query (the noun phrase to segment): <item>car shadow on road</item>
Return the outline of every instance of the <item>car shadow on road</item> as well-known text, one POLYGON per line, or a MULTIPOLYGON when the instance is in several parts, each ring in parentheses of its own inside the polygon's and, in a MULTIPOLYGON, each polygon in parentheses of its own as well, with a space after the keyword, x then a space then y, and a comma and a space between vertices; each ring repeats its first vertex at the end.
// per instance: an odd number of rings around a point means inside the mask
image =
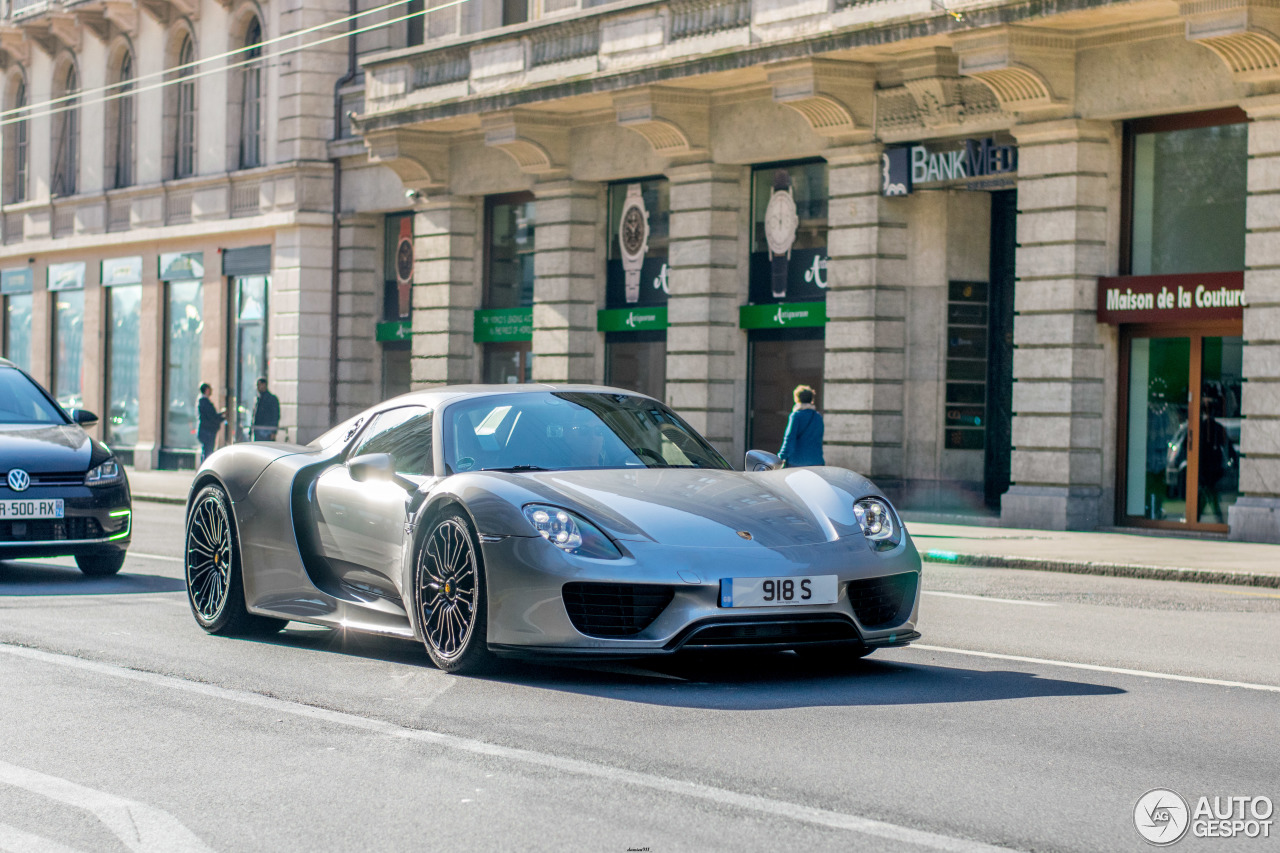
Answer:
POLYGON ((0 597, 70 596, 77 595, 136 594, 184 591, 184 580, 147 574, 123 573, 107 577, 91 578, 76 569, 51 563, 32 562, 0 561, 0 597))
POLYGON ((849 707, 965 703, 1053 697, 1106 696, 1123 694, 1127 691, 1108 685, 1046 677, 1030 672, 1003 670, 980 670, 932 664, 863 660, 835 668, 809 662, 790 652, 765 655, 734 655, 689 659, 676 658, 657 664, 626 665, 588 664, 571 667, 535 666, 506 671, 499 679, 532 687, 663 706, 725 710, 770 710, 806 707, 843 706, 849 707))

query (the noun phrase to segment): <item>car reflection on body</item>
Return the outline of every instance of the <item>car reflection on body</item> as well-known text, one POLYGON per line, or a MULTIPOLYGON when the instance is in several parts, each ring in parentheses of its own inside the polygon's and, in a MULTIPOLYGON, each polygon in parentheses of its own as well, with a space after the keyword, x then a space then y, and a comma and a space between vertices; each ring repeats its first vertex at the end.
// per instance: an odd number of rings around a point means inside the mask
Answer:
POLYGON ((921 561, 894 508, 871 481, 835 467, 782 469, 772 454, 750 451, 746 471, 735 471, 711 445, 661 402, 628 392, 591 386, 454 386, 412 393, 376 406, 304 446, 261 442, 231 446, 215 452, 195 476, 187 505, 186 579, 196 622, 211 633, 246 634, 277 631, 289 620, 420 639, 437 667, 458 672, 483 670, 497 656, 637 656, 716 647, 791 649, 817 657, 846 660, 915 640, 921 561))
POLYGON ((122 567, 131 535, 131 498, 124 469, 106 445, 91 439, 82 428, 97 423, 96 415, 79 408, 66 411, 23 370, 0 358, 0 559, 30 557, 73 556, 82 572, 94 576, 115 574, 122 567))

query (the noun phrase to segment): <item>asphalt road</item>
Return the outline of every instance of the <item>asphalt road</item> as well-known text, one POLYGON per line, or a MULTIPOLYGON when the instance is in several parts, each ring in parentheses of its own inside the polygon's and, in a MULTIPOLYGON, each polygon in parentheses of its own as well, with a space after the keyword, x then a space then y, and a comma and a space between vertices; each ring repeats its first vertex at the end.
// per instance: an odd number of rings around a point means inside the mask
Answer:
MULTIPOLYGON (((343 850, 1035 850, 1116 851, 1149 849, 1132 824, 1133 805, 1146 790, 1166 786, 1186 796, 1280 796, 1280 596, 1273 591, 1001 570, 927 566, 919 646, 878 653, 842 672, 815 668, 791 654, 569 667, 519 665, 494 678, 458 678, 435 671, 417 644, 293 626, 268 642, 220 639, 203 635, 189 614, 181 581, 181 507, 139 503, 132 551, 123 575, 87 581, 64 560, 0 563, 0 851, 343 850)), ((1276 850, 1277 840, 1187 838, 1176 850, 1276 850)))

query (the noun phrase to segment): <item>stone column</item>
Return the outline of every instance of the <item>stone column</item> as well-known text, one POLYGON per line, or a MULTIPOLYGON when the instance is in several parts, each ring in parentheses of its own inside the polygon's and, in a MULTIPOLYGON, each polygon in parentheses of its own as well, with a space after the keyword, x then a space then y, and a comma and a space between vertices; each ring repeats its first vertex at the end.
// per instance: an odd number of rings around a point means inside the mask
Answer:
POLYGON ((743 242, 750 229, 746 167, 703 163, 669 168, 670 204, 669 284, 666 401, 730 460, 739 460, 744 452, 746 336, 739 329, 737 308, 747 300, 747 247, 743 242))
POLYGON ((603 184, 563 180, 536 185, 533 333, 533 374, 536 381, 550 383, 590 383, 596 380, 595 363, 601 335, 596 331, 595 311, 600 303, 602 272, 598 267, 598 248, 603 230, 600 223, 604 215, 603 184))
POLYGON ((881 145, 865 143, 824 152, 829 165, 829 205, 827 323, 825 334, 824 401, 819 401, 825 420, 825 456, 827 464, 849 468, 874 479, 883 490, 899 492, 904 476, 904 420, 906 223, 894 215, 895 202, 880 197, 881 145))
POLYGON ((378 216, 359 216, 343 215, 340 226, 339 279, 339 310, 337 418, 340 422, 381 400, 379 348, 375 341, 377 319, 381 316, 382 280, 378 272, 377 258, 382 247, 378 216))
POLYGON ((139 323, 140 332, 138 373, 139 377, 138 432, 134 455, 134 467, 140 470, 153 470, 159 465, 159 453, 166 381, 165 342, 168 336, 166 325, 166 285, 157 279, 157 264, 144 264, 139 323))
POLYGON ((1253 121, 1248 125, 1248 150, 1245 282, 1243 373, 1246 380, 1242 394, 1240 498, 1229 510, 1230 539, 1243 541, 1280 542, 1280 205, 1276 204, 1280 188, 1280 95, 1246 100, 1244 107, 1253 121))
POLYGON ((1114 483, 1105 473, 1104 444, 1113 440, 1104 427, 1106 361, 1103 336, 1096 319, 1096 279, 1109 271, 1108 230, 1109 185, 1115 129, 1110 123, 1061 119, 1013 128, 1019 147, 1019 163, 1014 352, 1012 487, 1002 500, 1002 521, 1006 526, 1057 529, 1091 529, 1110 521, 1114 505, 1114 483))
POLYGON ((476 349, 473 332, 473 313, 478 304, 475 270, 477 229, 479 216, 477 200, 467 197, 437 196, 419 207, 414 219, 414 279, 412 289, 413 316, 412 379, 414 388, 468 383, 474 380, 476 349))
POLYGON ((329 349, 334 332, 331 328, 331 288, 332 228, 327 225, 314 227, 299 227, 277 231, 270 301, 272 316, 271 371, 281 405, 281 425, 290 427, 289 439, 302 443, 309 442, 330 426, 329 420, 331 395, 329 349))

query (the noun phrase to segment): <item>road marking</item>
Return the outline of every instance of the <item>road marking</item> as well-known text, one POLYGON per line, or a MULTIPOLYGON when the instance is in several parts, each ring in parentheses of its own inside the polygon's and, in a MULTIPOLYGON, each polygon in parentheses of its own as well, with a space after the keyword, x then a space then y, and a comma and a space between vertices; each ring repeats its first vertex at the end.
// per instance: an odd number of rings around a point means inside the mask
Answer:
POLYGON ((211 849, 172 816, 157 808, 74 783, 64 779, 0 761, 0 783, 21 788, 61 803, 89 811, 115 835, 128 849, 137 853, 212 853, 211 849))
POLYGON ((1010 848, 919 830, 869 818, 782 801, 692 782, 519 748, 509 747, 444 733, 404 727, 394 723, 267 696, 245 690, 224 687, 23 647, 0 644, 0 652, 8 655, 233 702, 361 730, 478 755, 547 768, 569 774, 614 782, 685 797, 692 797, 728 807, 770 815, 799 822, 839 829, 952 853, 1009 853, 1010 848))
POLYGON ((1267 598, 1280 598, 1280 594, 1245 591, 1227 590, 1219 590, 1220 593, 1252 597, 1267 598))
POLYGON ((922 595, 928 595, 1006 604, 1045 607, 1056 607, 1056 603, 1022 600, 1017 600, 975 595, 936 591, 923 590, 922 595))
POLYGON ((9 853, 82 853, 78 850, 6 824, 0 824, 0 849, 9 853))
POLYGON ((1226 687, 1232 687, 1280 693, 1280 686, 1257 684, 1189 676, 1054 660, 951 648, 920 644, 912 644, 909 648, 914 649, 1020 662, 1150 678, 1226 687))

